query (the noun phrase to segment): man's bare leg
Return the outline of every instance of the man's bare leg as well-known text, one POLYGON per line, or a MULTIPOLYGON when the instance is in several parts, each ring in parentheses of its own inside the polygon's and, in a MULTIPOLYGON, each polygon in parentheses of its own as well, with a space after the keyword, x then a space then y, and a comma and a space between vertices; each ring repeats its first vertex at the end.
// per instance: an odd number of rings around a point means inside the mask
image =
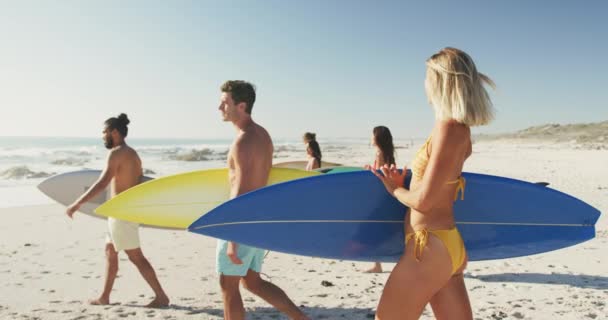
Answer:
POLYGON ((380 262, 375 262, 373 267, 363 272, 366 273, 381 273, 383 272, 382 267, 380 262))
POLYGON ((130 261, 137 267, 140 273, 153 290, 155 294, 155 299, 150 302, 146 307, 156 308, 161 307, 168 306, 169 302, 169 299, 162 288, 159 282, 155 272, 153 268, 149 262, 145 257, 142 252, 140 248, 136 248, 138 249, 126 250, 124 251, 128 256, 130 261))
POLYGON ((114 248, 113 244, 107 243, 105 248, 106 260, 106 272, 104 286, 103 291, 100 297, 89 301, 90 305, 106 305, 110 303, 109 300, 110 294, 112 290, 114 282, 116 278, 118 270, 118 258, 116 250, 114 248))
POLYGON ((240 293, 239 285, 241 277, 239 276, 232 276, 220 275, 220 287, 221 287, 224 305, 224 320, 241 320, 245 318, 245 312, 242 300, 240 293))
POLYGON ((293 319, 302 320, 310 320, 291 300, 281 288, 265 280, 261 279, 260 274, 250 269, 247 274, 242 280, 244 287, 270 304, 293 319))

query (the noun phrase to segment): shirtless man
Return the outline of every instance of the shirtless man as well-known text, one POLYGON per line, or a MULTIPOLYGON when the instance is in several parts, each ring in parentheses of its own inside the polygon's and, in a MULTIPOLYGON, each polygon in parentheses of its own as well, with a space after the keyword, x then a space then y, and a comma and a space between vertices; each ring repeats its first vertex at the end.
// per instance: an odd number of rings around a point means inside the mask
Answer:
MULTIPOLYGON (((97 182, 90 188, 77 200, 67 208, 66 214, 71 218, 81 205, 92 199, 110 185, 111 198, 138 184, 143 175, 141 161, 136 151, 127 145, 125 141, 128 131, 129 120, 125 114, 120 114, 117 118, 113 117, 106 120, 103 132, 104 143, 109 152, 106 166, 97 182)), ((156 297, 146 307, 161 307, 169 305, 169 300, 162 288, 157 278, 154 270, 140 249, 140 244, 138 230, 138 224, 112 218, 108 218, 109 233, 106 238, 106 245, 105 249, 107 261, 106 274, 103 292, 99 298, 89 301, 93 305, 106 305, 110 303, 110 295, 118 270, 118 251, 124 250, 130 260, 136 267, 155 293, 156 297)))
MULTIPOLYGON (((267 131, 252 120, 251 113, 256 95, 253 85, 244 81, 228 81, 221 86, 221 102, 219 106, 224 121, 232 122, 236 129, 236 137, 230 149, 228 156, 229 180, 231 188, 230 193, 230 199, 245 193, 266 186, 272 164, 273 148, 272 141, 267 131)), ((222 240, 218 240, 217 253, 217 271, 220 275, 220 285, 222 290, 224 305, 224 318, 228 320, 239 320, 245 318, 245 312, 239 288, 239 282, 248 290, 266 301, 293 319, 309 319, 288 297, 282 289, 260 277, 261 268, 264 256, 264 250, 222 240)))

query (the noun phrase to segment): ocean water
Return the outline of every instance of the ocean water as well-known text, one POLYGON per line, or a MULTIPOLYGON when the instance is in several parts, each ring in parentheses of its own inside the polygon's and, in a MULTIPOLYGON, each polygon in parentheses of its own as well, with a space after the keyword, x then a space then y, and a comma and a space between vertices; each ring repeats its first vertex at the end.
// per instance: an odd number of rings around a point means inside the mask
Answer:
MULTIPOLYGON (((47 177, 55 174, 86 169, 103 169, 108 152, 100 138, 25 137, 0 137, 0 208, 53 203, 50 199, 37 190, 36 186, 47 177)), ((146 175, 157 177, 195 170, 225 167, 227 153, 232 140, 155 139, 133 139, 126 140, 128 144, 139 152, 146 175)), ((320 141, 324 160, 356 165, 362 163, 352 163, 352 159, 359 158, 367 159, 373 157, 373 149, 369 145, 368 139, 336 139, 331 141, 320 141)), ((274 140, 275 150, 275 162, 299 160, 306 160, 305 146, 299 139, 289 140, 274 140)))

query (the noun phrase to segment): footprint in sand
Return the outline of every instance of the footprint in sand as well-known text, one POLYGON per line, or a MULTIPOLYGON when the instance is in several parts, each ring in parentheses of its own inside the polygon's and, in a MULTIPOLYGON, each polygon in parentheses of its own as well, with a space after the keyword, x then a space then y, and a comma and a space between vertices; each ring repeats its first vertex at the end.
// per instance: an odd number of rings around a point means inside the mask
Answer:
POLYGON ((181 301, 191 301, 196 299, 192 297, 191 297, 182 297, 178 299, 181 301))

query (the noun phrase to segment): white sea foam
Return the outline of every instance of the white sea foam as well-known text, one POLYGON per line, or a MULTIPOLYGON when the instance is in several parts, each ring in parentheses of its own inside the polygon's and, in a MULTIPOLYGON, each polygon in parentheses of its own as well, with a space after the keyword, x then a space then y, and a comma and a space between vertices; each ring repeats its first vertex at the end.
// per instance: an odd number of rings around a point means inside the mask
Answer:
MULTIPOLYGON (((107 151, 99 138, 6 138, 0 137, 0 199, 0 207, 9 205, 31 204, 29 199, 37 199, 34 203, 46 203, 39 200, 46 199, 36 188, 37 184, 50 174, 57 174, 84 169, 102 169, 105 164, 107 151), (15 192, 24 196, 15 197, 15 192), (19 190, 10 191, 13 187, 19 190)), ((225 167, 230 141, 226 140, 209 141, 183 140, 134 140, 128 143, 139 152, 147 175, 157 177, 196 170, 225 167)), ((353 159, 361 158, 365 159, 373 157, 373 151, 367 139, 337 139, 328 141, 320 141, 323 154, 323 160, 355 165, 360 165, 364 163, 354 163, 353 159)), ((276 162, 306 160, 305 145, 299 140, 276 140, 274 144, 275 150, 274 156, 276 162)))

